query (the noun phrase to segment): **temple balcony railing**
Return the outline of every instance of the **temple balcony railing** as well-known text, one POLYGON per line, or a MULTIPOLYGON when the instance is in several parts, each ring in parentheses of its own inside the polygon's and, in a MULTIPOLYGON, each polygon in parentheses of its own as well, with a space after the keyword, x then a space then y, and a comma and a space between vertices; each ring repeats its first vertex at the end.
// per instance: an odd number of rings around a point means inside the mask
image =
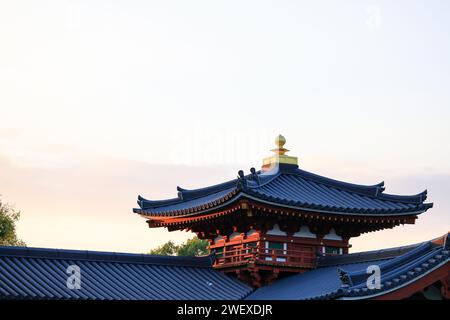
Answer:
POLYGON ((256 246, 256 247, 233 249, 220 252, 216 252, 214 266, 219 268, 223 268, 231 266, 254 264, 261 264, 291 267, 298 268, 314 268, 316 264, 316 255, 308 249, 303 250, 283 249, 274 249, 256 246))

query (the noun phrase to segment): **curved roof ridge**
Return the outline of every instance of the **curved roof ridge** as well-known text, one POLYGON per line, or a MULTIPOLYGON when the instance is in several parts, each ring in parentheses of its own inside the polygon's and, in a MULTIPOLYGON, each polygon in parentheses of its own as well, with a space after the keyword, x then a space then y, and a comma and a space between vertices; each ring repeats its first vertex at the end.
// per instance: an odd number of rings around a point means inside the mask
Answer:
POLYGON ((427 189, 422 192, 414 195, 397 195, 382 193, 379 198, 384 200, 400 202, 406 203, 417 204, 422 204, 427 198, 427 189))
POLYGON ((179 186, 177 186, 178 195, 179 199, 184 200, 191 200, 196 198, 205 196, 231 188, 236 186, 237 184, 238 179, 234 179, 218 184, 214 185, 196 189, 190 189, 192 190, 185 189, 179 186))
POLYGON ((357 193, 369 196, 376 197, 384 191, 384 181, 374 185, 364 185, 351 183, 338 180, 319 175, 308 171, 298 168, 290 172, 305 179, 309 180, 329 186, 345 190, 350 192, 357 193))
POLYGON ((238 179, 234 179, 223 183, 197 189, 188 190, 181 187, 177 185, 178 197, 164 200, 149 200, 139 195, 137 203, 141 209, 148 209, 180 203, 187 200, 191 200, 197 198, 209 195, 218 192, 231 188, 236 185, 238 179))
POLYGON ((214 257, 210 255, 198 257, 186 256, 167 256, 146 254, 130 253, 112 252, 81 250, 61 249, 51 248, 28 247, 0 246, 0 256, 21 257, 56 259, 83 260, 109 262, 136 263, 160 265, 170 265, 194 267, 211 267, 214 257))
POLYGON ((154 208, 161 206, 172 205, 183 201, 178 197, 179 198, 175 198, 160 200, 149 200, 145 198, 138 194, 138 198, 137 203, 141 209, 145 209, 154 208))

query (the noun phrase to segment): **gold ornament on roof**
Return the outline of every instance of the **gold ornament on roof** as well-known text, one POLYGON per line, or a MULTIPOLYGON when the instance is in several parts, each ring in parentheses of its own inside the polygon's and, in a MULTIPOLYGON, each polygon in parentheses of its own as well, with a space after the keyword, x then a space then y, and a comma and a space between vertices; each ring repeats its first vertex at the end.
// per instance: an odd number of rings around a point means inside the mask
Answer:
POLYGON ((298 165, 298 161, 297 157, 290 156, 286 155, 289 150, 284 147, 286 140, 283 135, 279 134, 275 139, 275 143, 277 148, 270 150, 276 154, 274 155, 263 159, 263 164, 262 168, 264 172, 280 164, 298 165))
POLYGON ((280 134, 275 138, 275 143, 278 148, 270 150, 272 151, 279 155, 283 155, 290 150, 286 149, 283 147, 286 142, 286 141, 285 137, 280 134))

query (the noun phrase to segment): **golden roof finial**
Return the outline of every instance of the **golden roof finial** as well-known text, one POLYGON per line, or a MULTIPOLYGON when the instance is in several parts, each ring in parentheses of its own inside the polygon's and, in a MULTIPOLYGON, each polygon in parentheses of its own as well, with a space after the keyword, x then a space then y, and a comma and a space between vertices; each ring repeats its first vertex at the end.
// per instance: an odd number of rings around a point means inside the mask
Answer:
POLYGON ((263 164, 262 168, 264 172, 268 170, 279 164, 287 164, 291 165, 298 166, 298 162, 297 157, 288 156, 288 155, 284 154, 290 150, 284 148, 286 141, 285 137, 280 134, 275 138, 275 143, 277 148, 270 150, 275 153, 275 155, 263 159, 263 164))
POLYGON ((286 149, 283 147, 286 142, 286 141, 285 137, 280 134, 275 138, 275 143, 278 148, 270 150, 272 151, 279 155, 283 155, 290 150, 286 149))

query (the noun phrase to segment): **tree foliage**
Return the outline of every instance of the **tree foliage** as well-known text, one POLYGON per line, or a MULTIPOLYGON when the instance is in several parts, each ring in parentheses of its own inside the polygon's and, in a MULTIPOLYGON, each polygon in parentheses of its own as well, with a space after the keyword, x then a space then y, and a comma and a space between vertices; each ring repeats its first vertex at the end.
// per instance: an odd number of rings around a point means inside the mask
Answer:
POLYGON ((188 240, 184 243, 177 245, 172 241, 169 241, 158 247, 150 251, 149 254, 164 255, 189 256, 196 256, 207 255, 209 252, 208 248, 209 244, 208 240, 202 240, 195 237, 188 240))
POLYGON ((16 232, 16 223, 20 217, 20 211, 15 210, 14 208, 7 204, 2 202, 0 198, 0 245, 5 246, 26 246, 25 242, 19 239, 18 238, 16 232))
POLYGON ((176 255, 177 247, 178 247, 174 242, 170 240, 162 245, 150 251, 149 254, 160 255, 176 255))
POLYGON ((196 237, 193 238, 188 240, 183 244, 179 246, 177 251, 177 255, 182 256, 198 256, 205 255, 209 253, 209 241, 207 240, 202 240, 196 237))

